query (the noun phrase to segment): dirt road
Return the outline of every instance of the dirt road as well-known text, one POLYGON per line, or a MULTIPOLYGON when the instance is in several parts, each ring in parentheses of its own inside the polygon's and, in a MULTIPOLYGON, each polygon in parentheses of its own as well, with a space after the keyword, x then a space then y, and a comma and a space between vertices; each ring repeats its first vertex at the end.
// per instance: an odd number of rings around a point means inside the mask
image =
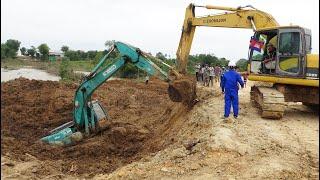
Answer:
MULTIPOLYGON (((102 179, 107 178, 116 178, 123 177, 122 179, 130 178, 137 179, 143 177, 159 179, 161 178, 176 179, 278 179, 299 179, 303 178, 312 179, 319 179, 318 167, 319 157, 319 124, 317 112, 314 112, 304 106, 296 104, 290 104, 287 108, 285 116, 282 120, 268 120, 260 118, 258 109, 251 106, 249 95, 250 88, 245 88, 239 92, 240 98, 240 118, 233 123, 223 123, 221 117, 223 114, 223 96, 219 93, 219 89, 216 86, 214 93, 208 96, 208 92, 213 90, 200 87, 201 96, 205 97, 191 112, 177 120, 184 122, 183 128, 179 128, 173 136, 180 140, 176 143, 146 160, 133 163, 121 168, 109 175, 96 176, 102 179), (192 142, 198 142, 193 146, 191 150, 187 150, 184 145, 192 142)), ((252 85, 251 81, 248 86, 252 85)))
POLYGON ((36 89, 15 93, 15 97, 3 94, 25 84, 24 89, 43 83, 38 81, 20 80, 23 82, 2 85, 1 124, 2 155, 1 162, 2 178, 67 179, 81 177, 100 179, 214 179, 319 179, 319 126, 318 113, 298 104, 289 104, 282 120, 268 120, 260 118, 258 109, 251 105, 249 95, 250 87, 240 90, 240 117, 232 123, 224 123, 220 117, 223 115, 223 96, 217 86, 213 88, 198 87, 198 95, 201 100, 191 111, 187 111, 184 107, 177 103, 170 102, 166 92, 166 85, 157 81, 151 81, 150 86, 146 87, 143 83, 137 83, 126 81, 113 81, 102 87, 96 97, 102 99, 103 104, 109 108, 110 114, 115 120, 107 131, 100 136, 88 140, 78 146, 64 149, 38 147, 34 140, 39 136, 45 133, 44 126, 49 129, 64 121, 72 108, 69 102, 72 98, 74 87, 55 84, 40 90, 42 86, 38 85, 36 89), (50 100, 40 101, 46 97, 39 95, 35 104, 32 98, 20 98, 35 96, 43 91, 51 96, 50 100), (42 115, 37 118, 41 125, 32 121, 39 112, 47 111, 46 116, 42 115), (47 117, 49 113, 50 118, 40 120, 40 117, 47 117), (64 120, 54 121, 50 120, 59 118, 64 120), (56 104, 58 96, 61 104, 56 104), (29 125, 27 120, 31 121, 33 126, 29 125), (21 113, 27 109, 29 113, 21 113), (27 97, 24 92, 30 93, 27 97))

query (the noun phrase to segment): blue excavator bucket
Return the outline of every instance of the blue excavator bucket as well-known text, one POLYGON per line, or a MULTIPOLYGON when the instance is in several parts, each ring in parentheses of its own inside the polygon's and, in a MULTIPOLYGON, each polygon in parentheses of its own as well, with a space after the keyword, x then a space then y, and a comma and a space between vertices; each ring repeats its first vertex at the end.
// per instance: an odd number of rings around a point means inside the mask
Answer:
MULTIPOLYGON (((75 125, 74 121, 70 121, 50 131, 48 135, 42 138, 41 137, 41 141, 52 145, 57 145, 62 146, 71 145, 82 140, 86 134, 87 133, 78 131, 75 125)), ((88 111, 92 112, 94 118, 96 122, 91 124, 90 127, 90 131, 91 133, 95 133, 99 132, 104 129, 108 126, 108 120, 109 118, 106 111, 101 105, 98 101, 92 101, 88 107, 88 111)))
POLYGON ((51 131, 49 135, 42 138, 41 137, 41 141, 45 142, 49 144, 58 145, 67 145, 72 143, 71 136, 74 132, 73 128, 73 124, 74 124, 73 121, 66 123, 58 127, 51 131))

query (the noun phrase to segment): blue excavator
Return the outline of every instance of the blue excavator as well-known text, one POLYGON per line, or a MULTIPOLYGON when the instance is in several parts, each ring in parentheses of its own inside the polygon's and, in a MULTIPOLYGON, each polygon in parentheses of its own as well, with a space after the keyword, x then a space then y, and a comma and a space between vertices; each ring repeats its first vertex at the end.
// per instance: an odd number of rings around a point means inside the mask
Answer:
POLYGON ((170 99, 175 102, 182 102, 190 105, 196 100, 195 83, 186 78, 185 78, 172 67, 135 47, 125 43, 119 42, 115 42, 107 53, 102 58, 89 75, 85 76, 75 93, 74 100, 73 117, 73 121, 64 124, 50 131, 48 135, 42 138, 41 141, 49 144, 62 146, 75 144, 75 143, 80 141, 86 137, 89 137, 103 130, 108 126, 110 119, 106 111, 98 101, 92 101, 91 97, 95 90, 110 78, 119 70, 127 64, 130 63, 152 76, 155 76, 169 83, 168 92, 170 99), (108 65, 105 63, 109 56, 113 51, 117 51, 119 54, 118 58, 112 64, 108 65), (159 67, 155 61, 162 63, 161 67, 167 66, 168 72, 159 67))

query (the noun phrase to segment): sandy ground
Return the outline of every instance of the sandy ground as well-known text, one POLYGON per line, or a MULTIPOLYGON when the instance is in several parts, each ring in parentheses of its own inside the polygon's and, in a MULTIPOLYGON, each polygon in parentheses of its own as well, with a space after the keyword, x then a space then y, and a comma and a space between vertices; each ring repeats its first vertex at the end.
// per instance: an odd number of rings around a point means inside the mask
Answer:
MULTIPOLYGON (((240 114, 238 119, 228 123, 223 122, 223 96, 217 86, 210 88, 198 86, 198 94, 200 101, 189 111, 177 103, 169 102, 164 90, 166 86, 155 82, 149 90, 140 84, 130 83, 125 84, 117 82, 100 92, 105 92, 98 96, 103 98, 109 94, 107 88, 111 88, 115 92, 131 92, 130 96, 115 96, 108 102, 106 97, 104 102, 106 106, 119 108, 110 112, 116 120, 111 128, 101 137, 112 138, 108 141, 97 137, 81 144, 80 148, 89 147, 113 149, 110 145, 114 145, 113 151, 103 151, 95 154, 92 150, 88 153, 76 147, 57 151, 61 154, 57 159, 48 154, 56 152, 48 148, 42 153, 31 148, 27 152, 10 148, 10 143, 17 141, 19 137, 14 133, 4 129, 3 122, 10 118, 3 115, 12 116, 6 111, 16 111, 13 107, 6 109, 2 106, 11 107, 2 101, 1 108, 2 141, 1 174, 1 179, 75 179, 80 177, 98 179, 319 179, 319 114, 302 105, 295 103, 288 104, 284 118, 280 120, 270 120, 260 118, 258 109, 250 103, 249 93, 252 82, 248 82, 248 87, 239 91, 240 101, 240 114), (132 149, 134 154, 125 154, 129 151, 117 149, 127 147, 132 149), (106 161, 116 164, 107 168, 102 167, 110 165, 106 161), (79 167, 88 168, 80 172, 79 167), (81 160, 81 156, 85 155, 86 159, 81 160), (134 142, 138 142, 138 147, 136 147, 134 142), (88 166, 76 163, 90 164, 88 166), (114 150, 120 154, 113 154, 114 150), (119 144, 126 144, 129 146, 123 146, 119 144), (97 163, 91 162, 90 158, 97 163), (105 154, 101 157, 99 153, 105 154), (72 159, 78 157, 77 161, 72 159)), ((22 139, 21 146, 25 145, 22 139)), ((16 131, 22 130, 17 127, 16 131)))

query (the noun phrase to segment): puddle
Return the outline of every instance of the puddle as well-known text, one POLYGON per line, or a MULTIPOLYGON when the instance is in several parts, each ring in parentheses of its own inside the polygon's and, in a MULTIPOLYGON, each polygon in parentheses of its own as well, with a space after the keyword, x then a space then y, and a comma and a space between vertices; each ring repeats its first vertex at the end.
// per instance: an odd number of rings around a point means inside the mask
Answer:
POLYGON ((50 74, 45 71, 36 69, 28 68, 23 68, 16 70, 10 70, 2 68, 1 69, 1 82, 5 82, 11 80, 13 80, 17 78, 22 77, 29 79, 42 80, 58 81, 61 79, 59 78, 61 77, 50 74))

